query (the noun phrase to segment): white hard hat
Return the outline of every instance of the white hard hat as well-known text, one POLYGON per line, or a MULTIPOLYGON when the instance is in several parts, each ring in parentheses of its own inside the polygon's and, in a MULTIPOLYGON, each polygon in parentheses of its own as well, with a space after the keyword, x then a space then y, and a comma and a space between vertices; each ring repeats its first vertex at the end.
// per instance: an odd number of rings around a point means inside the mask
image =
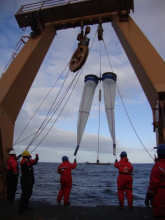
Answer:
POLYGON ((9 153, 9 155, 14 154, 16 154, 14 150, 11 150, 9 153))

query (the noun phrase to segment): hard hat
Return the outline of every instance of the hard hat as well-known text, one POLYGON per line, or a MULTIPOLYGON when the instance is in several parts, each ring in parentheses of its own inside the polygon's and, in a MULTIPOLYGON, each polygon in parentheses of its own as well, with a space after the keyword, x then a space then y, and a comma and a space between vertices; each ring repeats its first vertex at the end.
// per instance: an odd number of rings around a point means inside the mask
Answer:
POLYGON ((157 153, 160 154, 165 155, 165 144, 160 144, 157 149, 157 153))
POLYGON ((24 152, 23 150, 22 157, 26 156, 30 156, 30 155, 29 151, 25 150, 24 152))
POLYGON ((65 161, 68 161, 68 157, 67 156, 63 156, 62 159, 63 163, 65 161))
POLYGON ((120 155, 122 157, 127 157, 127 153, 124 151, 122 151, 120 155))
POLYGON ((15 151, 14 150, 13 148, 9 153, 9 155, 13 155, 12 154, 16 155, 15 151))

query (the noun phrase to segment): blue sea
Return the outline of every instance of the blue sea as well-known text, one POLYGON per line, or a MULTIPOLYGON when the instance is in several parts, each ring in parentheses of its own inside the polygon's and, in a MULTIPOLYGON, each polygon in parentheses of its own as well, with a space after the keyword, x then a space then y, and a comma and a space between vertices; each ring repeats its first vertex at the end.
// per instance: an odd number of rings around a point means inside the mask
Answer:
MULTIPOLYGON (((92 206, 103 205, 118 205, 117 190, 117 184, 116 184, 118 173, 118 169, 114 168, 114 164, 108 165, 92 165, 80 164, 78 163, 76 169, 72 170, 73 186, 70 197, 70 202, 74 205, 92 206)), ((59 163, 43 163, 39 162, 34 168, 35 178, 35 184, 33 188, 33 194, 30 200, 41 201, 48 202, 56 204, 56 200, 60 186, 60 176, 57 172, 57 168, 59 165, 59 163)), ((134 200, 133 205, 136 206, 144 206, 144 201, 149 182, 150 174, 153 164, 133 164, 134 169, 133 172, 133 196, 134 200)), ((15 199, 19 199, 21 194, 21 188, 19 182, 15 199)), ((127 205, 126 201, 124 205, 127 205)))

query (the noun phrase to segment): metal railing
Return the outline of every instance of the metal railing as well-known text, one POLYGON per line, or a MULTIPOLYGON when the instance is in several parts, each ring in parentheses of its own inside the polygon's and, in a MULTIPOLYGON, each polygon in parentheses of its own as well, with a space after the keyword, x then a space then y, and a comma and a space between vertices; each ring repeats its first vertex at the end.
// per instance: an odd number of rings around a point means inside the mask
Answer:
POLYGON ((47 8, 52 7, 63 5, 75 3, 88 1, 92 1, 90 0, 48 0, 46 1, 38 2, 30 4, 24 5, 21 6, 21 7, 16 14, 26 13, 27 12, 32 11, 36 11, 47 8))
POLYGON ((26 45, 26 43, 29 38, 29 36, 22 36, 18 43, 16 45, 14 49, 13 53, 11 57, 7 63, 0 77, 1 78, 3 76, 10 65, 19 53, 22 48, 25 43, 26 45))

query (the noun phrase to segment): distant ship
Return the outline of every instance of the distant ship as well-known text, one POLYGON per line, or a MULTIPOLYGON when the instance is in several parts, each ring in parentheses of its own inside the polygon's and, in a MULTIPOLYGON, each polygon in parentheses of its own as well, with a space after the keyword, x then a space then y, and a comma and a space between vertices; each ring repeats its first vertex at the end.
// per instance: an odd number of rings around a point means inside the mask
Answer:
POLYGON ((110 163, 100 163, 98 159, 97 159, 96 163, 94 163, 86 162, 87 165, 110 165, 110 163))

